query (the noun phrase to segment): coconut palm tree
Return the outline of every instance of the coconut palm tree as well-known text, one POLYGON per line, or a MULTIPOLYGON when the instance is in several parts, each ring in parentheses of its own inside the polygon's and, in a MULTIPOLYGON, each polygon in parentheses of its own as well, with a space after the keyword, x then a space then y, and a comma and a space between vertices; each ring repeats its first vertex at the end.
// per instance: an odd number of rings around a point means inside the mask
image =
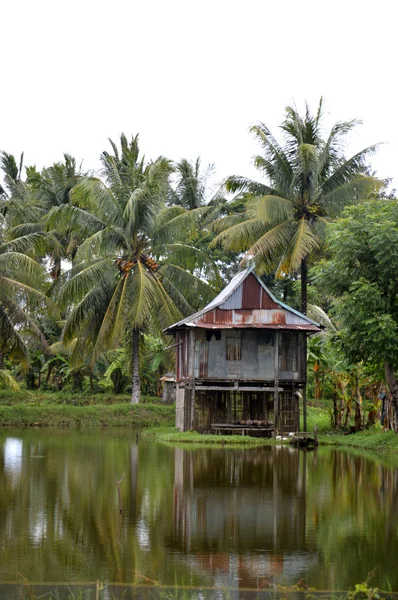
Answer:
POLYGON ((195 229, 196 223, 206 209, 198 208, 188 211, 182 207, 166 207, 165 202, 172 165, 170 161, 161 156, 147 163, 139 150, 138 135, 129 140, 123 134, 120 139, 120 149, 111 141, 112 152, 102 152, 102 178, 86 177, 71 191, 72 203, 53 208, 48 215, 48 226, 57 230, 59 234, 69 231, 84 240, 77 249, 75 265, 64 277, 59 296, 61 307, 71 306, 63 334, 64 343, 75 341, 74 360, 90 346, 92 369, 105 348, 116 347, 122 339, 129 339, 132 349, 132 403, 138 403, 140 396, 139 359, 139 336, 149 326, 161 330, 185 313, 193 310, 213 297, 213 291, 207 284, 184 269, 184 261, 191 262, 194 256, 199 274, 201 267, 210 263, 206 255, 182 242, 195 229))
POLYGON ((8 384, 12 383, 12 380, 5 370, 5 358, 15 361, 21 365, 23 370, 28 368, 28 349, 30 345, 34 345, 46 348, 47 344, 44 336, 36 324, 35 314, 46 306, 48 310, 52 305, 46 294, 45 270, 39 264, 30 257, 18 252, 9 251, 6 243, 1 243, 6 226, 4 218, 0 230, 0 376, 8 384))
POLYGON ((64 155, 64 161, 56 163, 40 172, 34 167, 26 167, 27 179, 21 180, 22 157, 18 168, 14 157, 3 152, 0 159, 0 167, 5 175, 5 182, 2 196, 0 196, 0 211, 7 216, 8 223, 7 234, 8 250, 27 253, 32 257, 46 264, 49 269, 51 277, 56 281, 61 271, 61 259, 73 257, 78 241, 68 232, 61 237, 55 231, 51 233, 46 232, 45 216, 51 208, 70 202, 70 190, 78 183, 83 175, 74 158, 67 154, 64 155))
POLYGON ((188 210, 192 210, 204 206, 205 204, 216 205, 224 200, 221 186, 212 191, 209 184, 210 178, 214 172, 214 165, 210 164, 205 170, 201 170, 201 160, 199 156, 193 163, 186 159, 181 159, 175 166, 176 179, 175 186, 170 186, 168 194, 168 204, 181 206, 188 210))
POLYGON ((344 155, 344 144, 346 136, 360 123, 356 120, 337 122, 325 139, 322 130, 322 117, 323 101, 321 97, 316 115, 312 115, 307 104, 304 118, 300 115, 295 107, 287 107, 284 121, 281 126, 284 140, 281 145, 264 123, 253 125, 251 132, 262 147, 262 153, 254 158, 254 165, 266 179, 265 183, 238 176, 231 176, 226 183, 227 191, 240 193, 246 200, 246 212, 242 215, 231 215, 220 220, 217 225, 219 232, 211 245, 221 243, 228 250, 246 251, 245 260, 255 260, 260 271, 265 272, 276 271, 277 276, 292 274, 300 270, 301 286, 301 309, 305 314, 307 307, 307 279, 308 259, 321 247, 327 219, 339 215, 343 207, 349 204, 357 204, 379 190, 383 183, 366 174, 367 160, 376 150, 376 145, 365 148, 347 160, 344 155))

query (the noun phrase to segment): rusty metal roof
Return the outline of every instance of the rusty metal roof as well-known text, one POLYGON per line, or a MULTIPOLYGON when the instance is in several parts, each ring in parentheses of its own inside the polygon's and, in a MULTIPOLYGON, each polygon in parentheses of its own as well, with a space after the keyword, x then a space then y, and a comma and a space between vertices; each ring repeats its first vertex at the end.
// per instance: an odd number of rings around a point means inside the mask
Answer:
POLYGON ((238 273, 217 297, 202 310, 188 317, 169 327, 165 331, 172 334, 175 330, 193 327, 212 329, 257 328, 298 330, 305 331, 319 331, 321 326, 306 316, 276 299, 254 271, 253 266, 238 273))

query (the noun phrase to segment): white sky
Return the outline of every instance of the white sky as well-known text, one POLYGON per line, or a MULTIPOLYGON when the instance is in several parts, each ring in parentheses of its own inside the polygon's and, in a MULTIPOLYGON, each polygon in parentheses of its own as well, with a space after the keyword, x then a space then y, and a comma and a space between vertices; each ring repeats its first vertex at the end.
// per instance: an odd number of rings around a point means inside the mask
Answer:
POLYGON ((398 5, 392 0, 283 0, 154 0, 150 1, 123 0, 0 0, 1 101, 0 124, 0 148, 18 155, 25 150, 25 164, 35 164, 40 168, 62 158, 63 151, 71 153, 88 168, 98 168, 100 152, 107 148, 107 137, 117 140, 122 131, 128 135, 140 132, 142 150, 148 159, 163 154, 173 159, 202 157, 203 163, 215 162, 217 180, 231 174, 254 175, 250 160, 257 148, 247 131, 250 123, 263 120, 277 136, 285 105, 295 102, 300 108, 306 98, 315 111, 320 95, 326 98, 326 124, 355 117, 365 122, 353 136, 349 148, 350 154, 375 142, 388 142, 371 162, 381 177, 391 176, 398 188, 398 122, 396 116, 397 43, 396 38, 398 5))

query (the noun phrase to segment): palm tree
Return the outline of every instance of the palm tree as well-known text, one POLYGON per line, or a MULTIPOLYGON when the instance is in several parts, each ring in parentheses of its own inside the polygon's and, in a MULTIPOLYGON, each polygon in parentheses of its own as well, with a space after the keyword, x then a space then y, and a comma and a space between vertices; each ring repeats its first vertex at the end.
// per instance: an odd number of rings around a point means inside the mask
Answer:
POLYGON ((254 157, 254 165, 266 179, 266 183, 254 181, 244 177, 232 176, 226 182, 227 191, 240 193, 246 199, 246 212, 242 215, 232 215, 220 220, 217 225, 219 233, 211 245, 222 243, 226 249, 246 251, 245 260, 254 260, 260 272, 276 272, 277 277, 292 274, 300 270, 301 286, 301 309, 304 314, 307 309, 307 292, 308 260, 321 246, 327 218, 336 217, 345 205, 358 203, 380 189, 382 183, 373 177, 366 174, 367 160, 375 151, 377 146, 371 146, 346 159, 343 152, 345 137, 360 123, 356 120, 335 123, 326 139, 322 134, 322 117, 323 101, 321 97, 316 115, 312 115, 307 104, 304 117, 300 116, 295 107, 287 107, 285 119, 281 126, 285 142, 280 144, 264 123, 252 126, 251 131, 262 148, 262 154, 254 157))
POLYGON ((55 231, 50 234, 46 231, 45 217, 51 208, 70 202, 70 192, 81 179, 83 174, 76 164, 76 160, 68 154, 64 154, 64 161, 55 163, 51 167, 45 168, 40 172, 34 167, 26 167, 27 178, 24 182, 21 178, 22 162, 23 154, 18 169, 14 157, 3 152, 0 161, 0 167, 5 175, 5 189, 0 200, 0 209, 4 214, 8 213, 8 223, 7 238, 9 250, 26 253, 38 260, 43 261, 49 268, 52 279, 56 281, 61 271, 61 260, 67 257, 72 259, 78 242, 69 232, 60 238, 55 231))
POLYGON ((161 156, 148 163, 140 154, 137 135, 129 141, 123 134, 120 139, 121 151, 111 139, 112 153, 102 152, 103 178, 85 177, 72 191, 72 203, 53 208, 48 215, 48 225, 55 228, 59 234, 70 231, 83 240, 76 252, 76 263, 65 277, 59 295, 61 306, 72 305, 62 336, 66 343, 76 339, 74 353, 76 361, 85 348, 90 347, 92 368, 105 349, 117 346, 122 339, 129 339, 132 349, 132 403, 138 403, 140 396, 139 358, 139 335, 150 326, 160 331, 187 311, 193 310, 213 297, 213 291, 207 284, 184 269, 185 262, 196 260, 197 272, 210 262, 205 254, 181 242, 194 230, 197 221, 205 209, 199 208, 189 211, 179 206, 165 207, 169 176, 173 169, 170 161, 161 156))
POLYGON ((2 242, 6 228, 6 223, 4 219, 0 228, 0 374, 2 379, 8 383, 13 382, 5 371, 5 358, 18 362, 22 366, 22 370, 27 370, 29 362, 28 353, 29 345, 34 345, 46 348, 47 344, 44 336, 36 324, 35 314, 44 308, 51 308, 51 302, 46 295, 46 288, 45 273, 40 264, 28 256, 18 252, 9 251, 7 244, 2 242))
POLYGON ((175 186, 169 188, 168 199, 169 204, 181 206, 188 210, 193 210, 210 203, 213 205, 222 199, 219 188, 213 194, 209 187, 209 180, 214 170, 214 165, 209 165, 203 172, 201 168, 201 160, 199 156, 193 163, 186 159, 181 159, 175 166, 175 170, 177 177, 175 186))

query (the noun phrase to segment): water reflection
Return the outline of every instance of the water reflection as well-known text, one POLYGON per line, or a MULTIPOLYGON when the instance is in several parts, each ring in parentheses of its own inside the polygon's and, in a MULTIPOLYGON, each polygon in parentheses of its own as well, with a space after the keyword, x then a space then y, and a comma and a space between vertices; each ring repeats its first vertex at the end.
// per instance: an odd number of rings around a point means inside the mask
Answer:
POLYGON ((4 447, 4 470, 10 473, 13 480, 16 481, 21 471, 22 463, 22 440, 17 438, 10 437, 5 440, 4 447))
POLYGON ((214 449, 202 451, 198 454, 176 449, 175 454, 174 514, 174 526, 170 546, 182 553, 196 555, 193 560, 195 567, 210 573, 225 574, 223 582, 226 586, 238 581, 242 588, 259 584, 259 578, 285 575, 293 578, 317 563, 317 549, 315 544, 308 543, 306 536, 306 498, 305 487, 307 454, 286 448, 231 451, 214 449))
POLYGON ((105 581, 265 588, 270 582, 293 583, 299 578, 318 588, 332 587, 342 589, 362 580, 377 566, 375 582, 385 586, 384 576, 388 577, 392 587, 398 590, 398 577, 394 557, 398 550, 398 470, 370 457, 321 448, 317 453, 308 453, 283 447, 244 450, 224 448, 176 449, 146 441, 136 444, 135 434, 129 431, 59 432, 29 430, 12 435, 0 431, 0 581, 16 581, 19 573, 31 581, 105 581), (120 515, 116 481, 125 473, 121 486, 123 511, 120 515))

